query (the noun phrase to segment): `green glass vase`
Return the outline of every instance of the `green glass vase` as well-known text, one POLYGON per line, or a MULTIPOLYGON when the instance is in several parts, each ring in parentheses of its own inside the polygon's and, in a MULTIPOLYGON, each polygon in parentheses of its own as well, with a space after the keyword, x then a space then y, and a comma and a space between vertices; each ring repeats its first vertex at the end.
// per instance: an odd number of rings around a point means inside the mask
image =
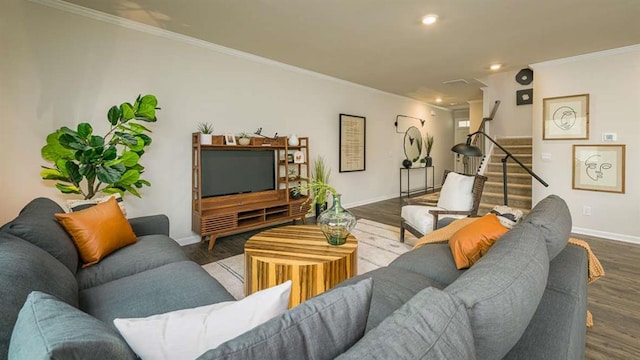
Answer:
POLYGON ((355 216, 341 206, 341 194, 333 194, 333 205, 319 215, 317 222, 330 245, 340 245, 344 244, 351 231, 355 226, 357 221, 355 216))

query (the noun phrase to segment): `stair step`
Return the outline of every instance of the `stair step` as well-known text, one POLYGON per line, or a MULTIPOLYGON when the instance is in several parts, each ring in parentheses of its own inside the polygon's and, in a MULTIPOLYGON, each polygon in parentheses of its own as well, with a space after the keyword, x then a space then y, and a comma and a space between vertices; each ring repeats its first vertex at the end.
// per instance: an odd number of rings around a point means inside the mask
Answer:
MULTIPOLYGON (((509 206, 521 208, 531 208, 532 201, 530 196, 516 195, 508 194, 508 198, 509 206)), ((483 195, 481 201, 482 202, 490 204, 502 204, 504 199, 502 192, 497 193, 487 192, 483 192, 483 195)))
POLYGON ((497 138, 496 141, 502 145, 531 145, 532 143, 532 137, 505 137, 503 138, 497 138))
MULTIPOLYGON (((531 154, 532 152, 532 147, 529 145, 510 145, 504 146, 503 144, 503 147, 511 153, 514 154, 531 154)), ((500 149, 498 147, 494 147, 494 154, 504 154, 504 152, 500 149)))
MULTIPOLYGON (((528 196, 531 197, 532 191, 532 186, 529 184, 517 184, 509 183, 507 188, 508 194, 528 196)), ((494 193, 502 193, 503 189, 503 185, 502 182, 485 182, 484 191, 494 193)))
MULTIPOLYGON (((519 154, 515 156, 518 160, 525 164, 532 164, 532 155, 530 154, 519 154)), ((502 161, 501 161, 503 157, 504 159, 504 154, 500 154, 496 155, 495 152, 490 158, 490 163, 494 163, 499 164, 501 165, 502 161)), ((509 159, 506 163, 514 163, 513 159, 509 159)))
MULTIPOLYGON (((527 173, 508 173, 508 178, 507 176, 508 183, 513 184, 531 184, 533 178, 527 173)), ((502 183, 503 176, 501 168, 499 172, 487 172, 483 175, 489 179, 486 181, 493 182, 498 182, 502 183)))
MULTIPOLYGON (((507 162, 507 175, 513 174, 516 173, 527 173, 526 170, 516 163, 511 163, 507 162)), ((502 163, 489 163, 487 166, 487 172, 498 172, 502 175, 502 163)), ((529 168, 531 168, 531 164, 523 164, 529 168)))

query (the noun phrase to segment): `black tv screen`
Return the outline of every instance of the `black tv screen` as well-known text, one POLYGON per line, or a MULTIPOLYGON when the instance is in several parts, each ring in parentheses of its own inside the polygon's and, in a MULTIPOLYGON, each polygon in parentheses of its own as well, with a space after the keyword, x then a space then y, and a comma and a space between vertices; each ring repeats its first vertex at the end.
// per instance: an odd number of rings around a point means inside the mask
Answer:
POLYGON ((202 198, 264 191, 275 189, 275 152, 267 150, 256 151, 244 150, 203 150, 201 162, 202 198))

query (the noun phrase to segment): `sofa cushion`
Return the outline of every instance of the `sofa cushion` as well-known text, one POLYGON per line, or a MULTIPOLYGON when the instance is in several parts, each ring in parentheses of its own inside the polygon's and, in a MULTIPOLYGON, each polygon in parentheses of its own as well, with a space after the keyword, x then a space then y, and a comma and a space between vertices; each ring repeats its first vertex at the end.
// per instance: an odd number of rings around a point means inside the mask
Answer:
POLYGON ((78 290, 74 275, 59 261, 40 248, 28 242, 10 234, 0 232, 0 358, 4 358, 7 353, 12 330, 16 321, 19 312, 28 296, 32 291, 37 290, 52 294, 73 306, 78 306, 78 290))
POLYGON ((364 279, 370 278, 373 279, 373 292, 370 310, 367 322, 367 332, 374 328, 387 317, 404 304, 416 294, 427 287, 443 288, 443 285, 433 280, 413 272, 399 268, 383 267, 349 279, 341 283, 338 287, 354 284, 364 279))
POLYGON ((449 245, 455 262, 458 269, 468 268, 480 259, 490 248, 498 238, 509 230, 502 225, 495 214, 488 214, 478 219, 472 223, 455 232, 449 241, 449 245))
POLYGON ((527 358, 529 354, 535 353, 538 358, 579 359, 584 359, 586 333, 587 291, 587 279, 588 265, 586 252, 583 248, 569 245, 551 261, 547 286, 539 306, 521 339, 511 350, 504 359, 518 359, 527 358))
POLYGON ((466 271, 466 269, 457 269, 448 244, 446 243, 436 243, 432 244, 427 244, 402 255, 390 263, 389 267, 400 268, 420 274, 446 286, 450 284, 466 271))
POLYGON ((527 223, 520 223, 499 239, 479 261, 444 290, 461 299, 468 309, 470 321, 473 329, 476 354, 479 359, 501 359, 518 341, 527 327, 542 297, 547 281, 549 263, 547 251, 544 240, 536 227, 527 223))
POLYGON ((368 278, 353 285, 336 288, 308 300, 279 316, 203 354, 199 359, 239 359, 271 359, 275 360, 296 359, 333 359, 354 345, 364 334, 372 291, 372 282, 368 278))
POLYGON ((238 301, 223 302, 215 304, 175 311, 143 318, 114 319, 114 324, 120 333, 138 356, 143 359, 194 359, 208 350, 216 347, 287 311, 290 298, 292 281, 288 280, 282 284, 256 292, 238 301))
POLYGON ((56 213, 65 212, 60 206, 51 200, 46 198, 36 198, 24 207, 17 218, 2 227, 2 231, 6 231, 31 243, 37 246, 50 254, 63 264, 74 273, 77 271, 79 260, 76 248, 68 234, 55 218, 56 213))
POLYGON ((443 291, 433 288, 427 288, 416 295, 367 334, 355 345, 345 353, 337 358, 341 360, 358 359, 438 359, 444 360, 457 359, 476 359, 473 344, 473 334, 465 306, 458 300, 443 291))
POLYGON ((84 290, 79 292, 80 309, 94 316, 115 328, 112 321, 116 318, 126 318, 143 317, 188 308, 235 300, 222 286, 196 263, 189 261, 182 261, 168 264, 84 290))
POLYGON ((147 235, 139 237, 137 242, 128 246, 122 248, 101 260, 100 262, 90 267, 79 269, 76 276, 80 290, 101 285, 108 282, 171 263, 189 260, 180 246, 172 239, 165 235, 147 235))
POLYGON ((28 297, 19 314, 11 340, 9 351, 9 359, 136 359, 135 355, 119 335, 100 321, 52 296, 35 290, 28 297))
POLYGON ((542 233, 548 250, 549 259, 552 260, 565 248, 569 238, 572 226, 571 214, 565 201, 556 195, 550 195, 539 202, 522 221, 535 225, 542 233))
POLYGON ((83 267, 87 267, 95 264, 111 253, 125 246, 135 243, 137 239, 129 223, 124 216, 117 204, 116 200, 112 197, 106 202, 98 204, 87 209, 72 213, 55 214, 56 219, 62 224, 65 229, 71 236, 77 248, 83 263, 83 267))

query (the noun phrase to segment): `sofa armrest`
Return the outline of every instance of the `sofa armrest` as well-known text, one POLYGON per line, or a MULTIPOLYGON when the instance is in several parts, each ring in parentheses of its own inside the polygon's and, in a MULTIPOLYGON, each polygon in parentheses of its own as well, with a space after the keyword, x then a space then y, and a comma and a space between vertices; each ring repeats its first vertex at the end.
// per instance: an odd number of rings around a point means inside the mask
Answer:
POLYGON ((131 225, 136 236, 140 236, 157 234, 161 234, 169 236, 169 220, 167 216, 163 214, 158 215, 154 215, 134 218, 128 219, 128 220, 131 225))

